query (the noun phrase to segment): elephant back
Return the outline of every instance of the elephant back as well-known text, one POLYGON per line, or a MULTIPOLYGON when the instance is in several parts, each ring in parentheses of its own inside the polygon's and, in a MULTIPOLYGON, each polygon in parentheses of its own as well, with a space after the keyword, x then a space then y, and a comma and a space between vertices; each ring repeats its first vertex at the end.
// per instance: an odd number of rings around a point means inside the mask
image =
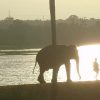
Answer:
POLYGON ((45 65, 48 64, 46 65, 51 64, 49 65, 54 64, 61 64, 59 63, 63 64, 67 61, 66 60, 73 58, 74 58, 74 55, 76 58, 77 53, 77 49, 75 45, 66 46, 64 45, 58 45, 52 46, 54 45, 50 45, 40 50, 37 55, 36 60, 38 63, 45 64, 45 65))
POLYGON ((42 62, 46 60, 46 63, 48 60, 50 64, 50 61, 53 62, 55 61, 53 60, 60 59, 60 56, 66 55, 64 53, 67 49, 66 50, 66 46, 62 45, 58 45, 54 46, 50 45, 40 50, 37 55, 36 59, 37 61, 42 61, 42 62), (41 60, 41 59, 42 59, 43 60, 41 60))

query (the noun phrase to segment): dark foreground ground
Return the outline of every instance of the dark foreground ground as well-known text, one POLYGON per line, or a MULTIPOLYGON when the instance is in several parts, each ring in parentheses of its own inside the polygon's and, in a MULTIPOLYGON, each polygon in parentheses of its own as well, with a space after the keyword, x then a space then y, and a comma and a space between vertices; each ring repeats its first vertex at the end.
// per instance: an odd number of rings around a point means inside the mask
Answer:
POLYGON ((0 89, 0 100, 100 100, 100 81, 96 82, 81 82, 65 83, 57 83, 56 85, 54 84, 55 85, 49 84, 40 84, 24 85, 8 86, 1 86, 0 89))

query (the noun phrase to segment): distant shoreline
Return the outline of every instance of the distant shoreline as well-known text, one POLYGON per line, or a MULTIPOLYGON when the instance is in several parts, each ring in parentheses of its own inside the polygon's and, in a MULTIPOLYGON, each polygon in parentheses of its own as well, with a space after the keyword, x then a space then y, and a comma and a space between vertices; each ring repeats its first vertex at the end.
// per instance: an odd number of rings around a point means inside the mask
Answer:
POLYGON ((0 50, 0 55, 36 55, 37 53, 40 49, 26 49, 28 50, 24 49, 20 49, 18 50, 0 50))

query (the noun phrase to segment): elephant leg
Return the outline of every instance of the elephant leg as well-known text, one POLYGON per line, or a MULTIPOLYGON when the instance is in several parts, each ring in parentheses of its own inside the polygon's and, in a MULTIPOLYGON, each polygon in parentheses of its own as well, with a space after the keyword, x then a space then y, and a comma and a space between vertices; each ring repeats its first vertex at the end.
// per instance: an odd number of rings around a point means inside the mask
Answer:
POLYGON ((58 70, 59 67, 53 69, 52 79, 52 83, 57 83, 57 78, 58 72, 59 68, 58 70))
POLYGON ((71 82, 70 75, 70 61, 69 61, 64 65, 66 66, 67 78, 67 82, 71 82))
POLYGON ((42 68, 44 67, 40 67, 40 73, 38 77, 38 81, 41 83, 46 83, 44 79, 43 73, 44 75, 44 70, 42 68))

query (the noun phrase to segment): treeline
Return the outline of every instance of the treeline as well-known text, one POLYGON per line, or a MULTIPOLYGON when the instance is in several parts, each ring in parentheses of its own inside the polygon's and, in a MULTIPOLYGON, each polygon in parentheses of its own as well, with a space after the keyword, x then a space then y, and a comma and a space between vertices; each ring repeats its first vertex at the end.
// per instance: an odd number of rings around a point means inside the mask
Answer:
MULTIPOLYGON (((40 20, 22 20, 16 19, 16 20, 12 18, 6 18, 5 20, 1 20, 0 23, 0 48, 8 49, 16 48, 14 49, 25 48, 39 48, 43 47, 52 43, 51 28, 50 24, 50 20, 44 20, 46 21, 40 20)), ((63 44, 67 45, 72 44, 81 45, 79 44, 94 43, 99 43, 100 41, 100 19, 96 19, 92 18, 89 19, 85 18, 79 18, 79 17, 75 15, 71 15, 66 19, 64 20, 60 19, 56 21, 57 25, 57 44, 63 44)))

